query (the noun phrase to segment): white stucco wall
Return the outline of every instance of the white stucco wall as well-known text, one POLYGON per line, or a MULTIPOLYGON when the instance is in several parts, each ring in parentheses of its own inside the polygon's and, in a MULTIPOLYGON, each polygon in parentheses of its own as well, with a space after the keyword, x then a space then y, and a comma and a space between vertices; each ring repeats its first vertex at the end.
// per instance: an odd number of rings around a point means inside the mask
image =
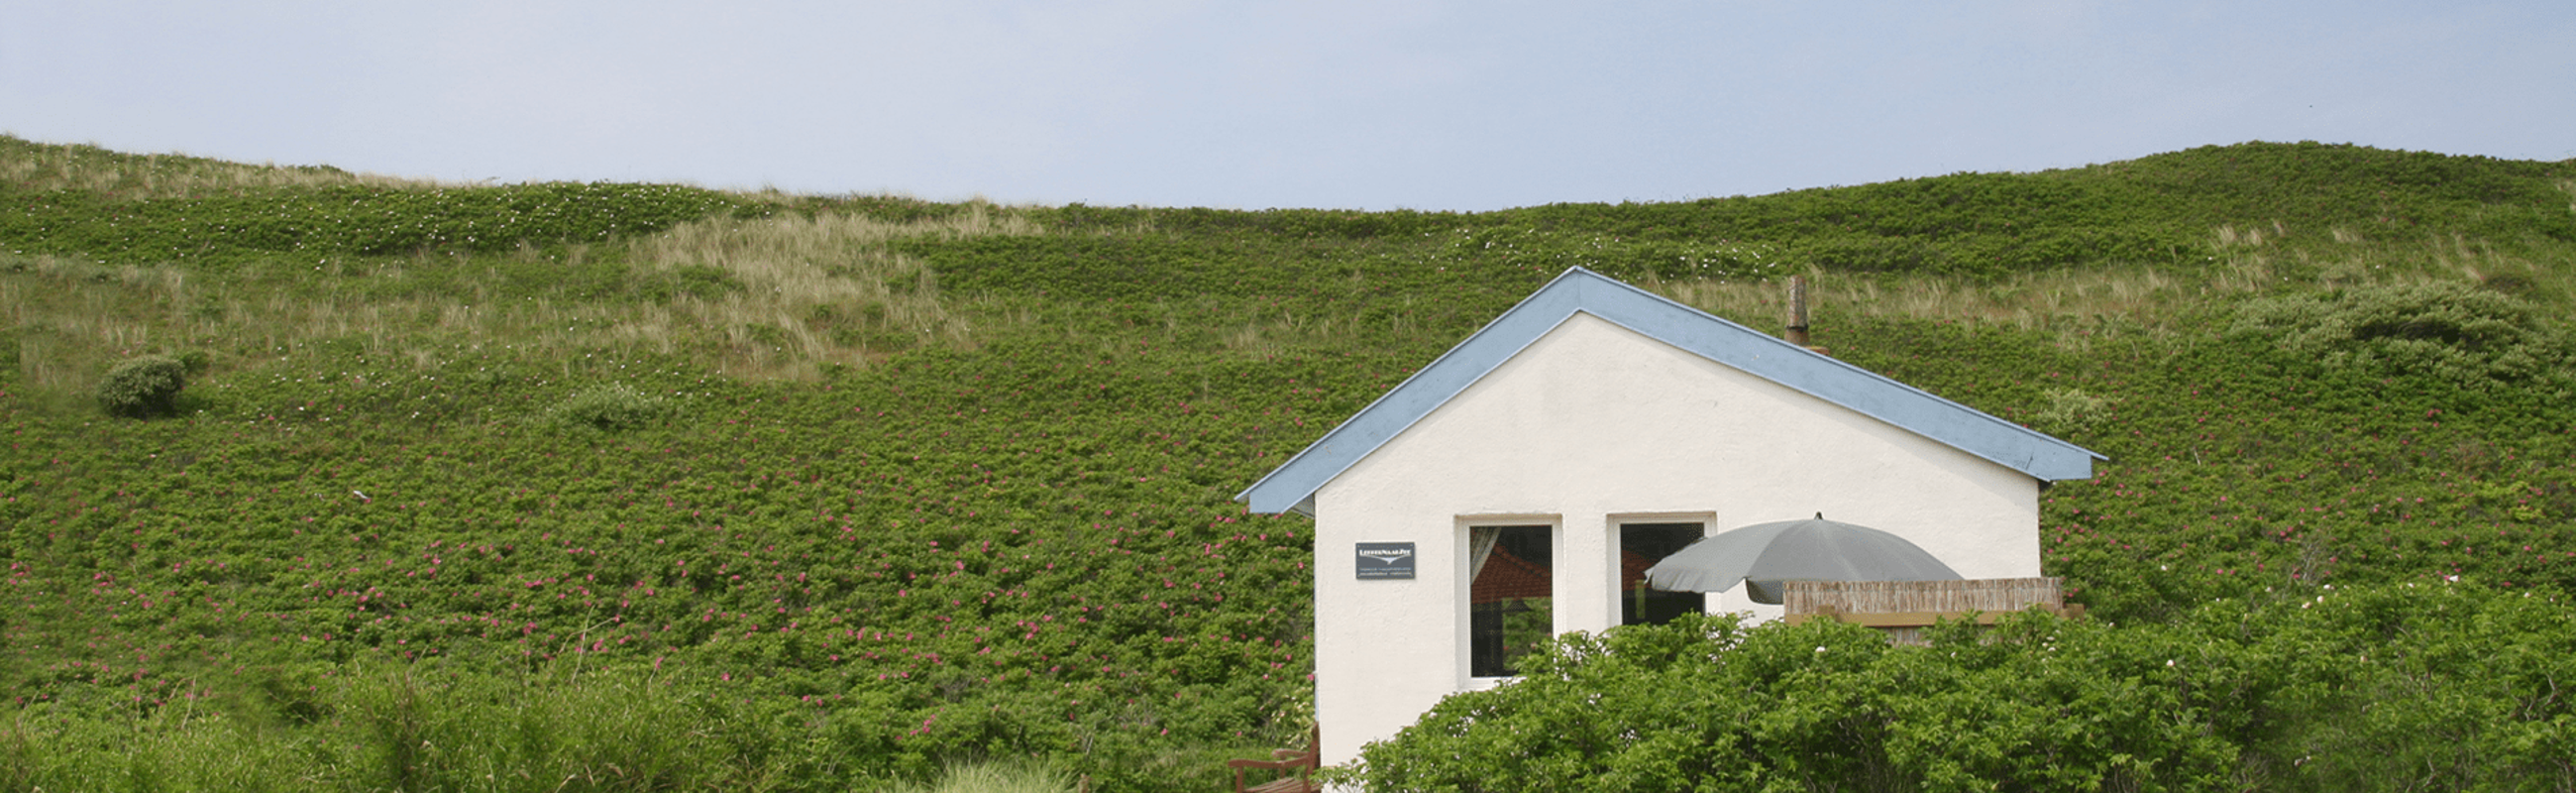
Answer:
MULTIPOLYGON (((1712 532, 1765 522, 1823 515, 1904 535, 1970 579, 2040 575, 2036 481, 2030 476, 1579 313, 1316 492, 1317 711, 1326 763, 1348 763, 1364 743, 1390 737, 1449 693, 1493 683, 1467 677, 1464 543, 1467 525, 1555 524, 1554 626, 1558 632, 1602 630, 1617 623, 1615 532, 1619 523, 1705 520, 1712 532), (1355 542, 1417 542, 1416 579, 1355 581, 1355 542)), ((1711 601, 1713 609, 1777 616, 1778 606, 1754 607, 1739 588, 1711 601)))

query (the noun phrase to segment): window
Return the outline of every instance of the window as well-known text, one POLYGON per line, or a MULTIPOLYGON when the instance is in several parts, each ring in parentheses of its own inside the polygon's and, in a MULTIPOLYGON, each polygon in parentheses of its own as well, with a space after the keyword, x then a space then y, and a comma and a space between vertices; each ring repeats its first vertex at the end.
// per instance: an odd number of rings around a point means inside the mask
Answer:
POLYGON ((1544 525, 1512 526, 1470 526, 1469 531, 1469 613, 1470 675, 1477 677, 1501 677, 1517 674, 1516 660, 1553 635, 1553 526, 1544 525))
POLYGON ((1705 531, 1702 523, 1633 523, 1619 525, 1618 536, 1621 576, 1621 624, 1661 624, 1685 614, 1705 612, 1706 594, 1698 592, 1677 592, 1654 589, 1646 582, 1645 571, 1666 557, 1703 538, 1705 531))

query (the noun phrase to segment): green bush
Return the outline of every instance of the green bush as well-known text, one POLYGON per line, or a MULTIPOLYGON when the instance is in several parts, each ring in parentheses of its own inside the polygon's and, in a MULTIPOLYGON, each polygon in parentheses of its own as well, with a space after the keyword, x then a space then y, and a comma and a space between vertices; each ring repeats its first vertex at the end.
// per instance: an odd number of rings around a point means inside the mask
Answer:
POLYGON ((2331 366, 2427 375, 2475 387, 2493 381, 2516 382, 2562 373, 2569 358, 2563 338, 2540 323, 2537 310, 2528 302, 2504 293, 2456 282, 2429 282, 2403 285, 2358 288, 2324 295, 2304 294, 2252 301, 2242 309, 2232 331, 2267 336, 2288 352, 2316 358, 2331 366))
POLYGON ((175 412, 175 400, 185 385, 188 364, 177 357, 165 355, 146 355, 124 361, 115 366, 98 386, 97 395, 103 409, 112 415, 140 418, 175 412))
POLYGON ((549 414, 551 421, 560 426, 584 427, 607 432, 633 430, 659 423, 673 413, 673 406, 667 399, 647 395, 626 384, 612 384, 589 388, 576 393, 554 407, 549 414))
POLYGON ((1562 791, 2094 789, 2098 787, 2216 788, 2234 760, 2231 747, 2211 736, 2203 704, 2172 684, 2179 673, 2136 657, 2161 651, 2156 642, 2107 640, 2102 628, 2045 617, 2015 617, 1983 641, 1967 630, 1946 630, 1932 647, 1891 647, 1872 629, 1831 622, 1746 628, 1728 615, 1560 637, 1507 686, 1452 696, 1394 739, 1366 747, 1358 774, 1372 790, 1562 791))
POLYGON ((1369 745, 1351 776, 1383 791, 2038 790, 2422 790, 2563 790, 2576 781, 2569 726, 2576 713, 2556 691, 2571 670, 2576 628, 2556 595, 2446 585, 2303 589, 2263 603, 2216 600, 2169 624, 2123 625, 2014 614, 1984 633, 1955 623, 1934 629, 1929 646, 1890 646, 1871 629, 1831 622, 1746 628, 1729 616, 1564 636, 1526 661, 1520 678, 1499 688, 1453 695, 1393 739, 1369 745))
POLYGON ((635 670, 587 672, 576 678, 449 675, 414 668, 351 671, 314 687, 310 696, 329 704, 336 717, 286 730, 247 719, 179 705, 136 716, 115 716, 64 708, 30 708, 0 722, 0 784, 11 790, 341 790, 526 792, 778 789, 781 770, 791 759, 767 746, 782 742, 764 723, 725 722, 703 705, 705 694, 635 670))

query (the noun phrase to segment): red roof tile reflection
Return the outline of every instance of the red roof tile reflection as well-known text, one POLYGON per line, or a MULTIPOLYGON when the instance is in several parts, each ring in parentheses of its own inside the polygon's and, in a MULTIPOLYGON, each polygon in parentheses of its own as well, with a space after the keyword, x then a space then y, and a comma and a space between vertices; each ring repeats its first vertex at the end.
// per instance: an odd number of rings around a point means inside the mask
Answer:
POLYGON ((1552 575, 1550 569, 1518 558, 1499 546, 1493 549, 1471 586, 1471 603, 1486 603, 1510 599, 1533 598, 1547 598, 1552 596, 1552 575))
POLYGON ((1650 559, 1631 551, 1622 550, 1621 558, 1621 576, 1620 590, 1624 592, 1633 591, 1646 581, 1645 571, 1660 560, 1650 559))

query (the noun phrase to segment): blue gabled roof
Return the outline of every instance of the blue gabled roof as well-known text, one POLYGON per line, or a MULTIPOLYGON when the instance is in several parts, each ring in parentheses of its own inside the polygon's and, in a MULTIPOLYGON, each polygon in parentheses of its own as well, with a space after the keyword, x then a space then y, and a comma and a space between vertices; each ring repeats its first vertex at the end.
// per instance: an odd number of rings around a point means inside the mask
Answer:
POLYGON ((2104 456, 1579 267, 1572 268, 1456 346, 1235 497, 1256 513, 1313 512, 1312 496, 1326 484, 1571 317, 1580 312, 1880 420, 2045 481, 2089 479, 2093 461, 2104 456))

